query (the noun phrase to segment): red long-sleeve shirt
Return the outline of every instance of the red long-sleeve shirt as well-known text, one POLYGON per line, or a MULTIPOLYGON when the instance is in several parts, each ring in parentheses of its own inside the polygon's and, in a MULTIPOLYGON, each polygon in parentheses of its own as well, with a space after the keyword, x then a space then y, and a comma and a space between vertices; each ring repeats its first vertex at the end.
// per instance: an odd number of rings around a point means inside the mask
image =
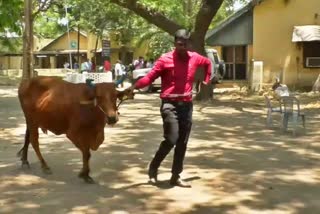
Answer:
POLYGON ((136 82, 135 88, 139 89, 145 87, 153 82, 156 78, 161 77, 161 91, 160 98, 165 99, 176 101, 192 101, 192 88, 195 74, 198 67, 204 67, 205 71, 205 76, 204 81, 209 84, 211 73, 211 63, 209 59, 194 52, 188 51, 187 54, 188 57, 184 59, 178 56, 175 51, 171 51, 161 56, 156 62, 153 68, 147 75, 136 82))

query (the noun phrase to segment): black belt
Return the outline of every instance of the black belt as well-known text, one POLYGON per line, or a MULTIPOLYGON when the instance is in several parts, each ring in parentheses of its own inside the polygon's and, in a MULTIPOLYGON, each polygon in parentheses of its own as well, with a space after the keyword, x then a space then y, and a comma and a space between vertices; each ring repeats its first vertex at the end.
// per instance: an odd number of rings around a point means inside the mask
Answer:
POLYGON ((162 99, 163 104, 164 103, 168 103, 179 106, 187 105, 191 105, 193 103, 190 101, 179 101, 164 99, 162 99))

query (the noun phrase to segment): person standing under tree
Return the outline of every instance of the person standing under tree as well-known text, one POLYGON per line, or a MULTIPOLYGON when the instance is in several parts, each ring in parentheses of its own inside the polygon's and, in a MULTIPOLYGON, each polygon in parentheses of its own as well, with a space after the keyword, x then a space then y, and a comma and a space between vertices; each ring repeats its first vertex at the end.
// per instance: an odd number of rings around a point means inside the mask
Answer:
POLYGON ((194 52, 188 51, 187 47, 190 36, 190 32, 184 29, 180 29, 175 33, 174 42, 175 50, 164 54, 158 59, 150 72, 144 77, 131 86, 130 90, 142 88, 151 84, 154 80, 160 76, 162 81, 160 97, 162 100, 160 110, 163 122, 163 133, 164 139, 161 143, 148 168, 149 182, 153 184, 157 182, 158 169, 161 163, 173 147, 174 149, 174 157, 171 171, 172 175, 170 179, 171 186, 192 187, 180 178, 180 174, 183 170, 183 163, 185 156, 187 145, 192 124, 192 114, 193 110, 192 95, 192 87, 195 74, 198 67, 203 67, 205 70, 205 75, 204 84, 209 84, 211 73, 211 63, 209 59, 194 52))

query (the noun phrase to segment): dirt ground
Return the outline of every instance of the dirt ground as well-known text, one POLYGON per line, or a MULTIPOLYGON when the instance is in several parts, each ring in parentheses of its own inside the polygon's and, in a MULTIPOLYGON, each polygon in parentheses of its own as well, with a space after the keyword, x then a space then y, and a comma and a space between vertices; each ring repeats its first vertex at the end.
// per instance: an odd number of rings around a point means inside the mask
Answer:
POLYGON ((50 133, 40 135, 41 152, 54 173, 50 176, 42 173, 39 162, 32 148, 29 149, 29 161, 32 169, 22 169, 16 153, 22 146, 25 128, 24 118, 17 99, 17 88, 0 86, 0 213, 65 213, 69 214, 82 213, 94 214, 99 213, 124 214, 129 213, 221 213, 234 214, 267 213, 278 214, 297 213, 310 214, 320 212, 320 133, 319 124, 320 120, 319 109, 320 105, 319 94, 299 94, 306 117, 307 127, 305 132, 299 128, 296 138, 289 132, 284 133, 279 128, 280 116, 275 117, 273 129, 266 129, 266 111, 263 97, 258 95, 244 97, 239 93, 225 93, 216 96, 213 102, 194 104, 194 122, 186 156, 183 177, 192 184, 192 188, 186 189, 176 187, 172 188, 168 183, 172 158, 172 152, 166 159, 159 170, 160 185, 154 186, 147 183, 147 167, 162 138, 162 125, 159 113, 160 100, 157 94, 137 94, 135 100, 126 102, 120 108, 121 116, 117 126, 105 128, 106 139, 97 152, 92 152, 91 167, 91 175, 97 184, 87 184, 77 177, 82 164, 81 154, 65 136, 56 136, 50 133))

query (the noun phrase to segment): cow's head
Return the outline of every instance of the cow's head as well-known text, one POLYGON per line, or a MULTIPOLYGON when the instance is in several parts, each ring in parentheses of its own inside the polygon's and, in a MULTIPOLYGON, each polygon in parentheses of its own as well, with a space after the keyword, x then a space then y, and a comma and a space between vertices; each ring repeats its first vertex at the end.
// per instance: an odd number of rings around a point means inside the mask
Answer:
POLYGON ((95 95, 97 103, 97 107, 105 114, 106 118, 106 122, 110 125, 115 124, 118 120, 118 110, 117 101, 120 100, 120 102, 126 99, 133 99, 133 91, 128 89, 127 89, 123 91, 117 91, 114 83, 99 83, 95 85, 95 95))

